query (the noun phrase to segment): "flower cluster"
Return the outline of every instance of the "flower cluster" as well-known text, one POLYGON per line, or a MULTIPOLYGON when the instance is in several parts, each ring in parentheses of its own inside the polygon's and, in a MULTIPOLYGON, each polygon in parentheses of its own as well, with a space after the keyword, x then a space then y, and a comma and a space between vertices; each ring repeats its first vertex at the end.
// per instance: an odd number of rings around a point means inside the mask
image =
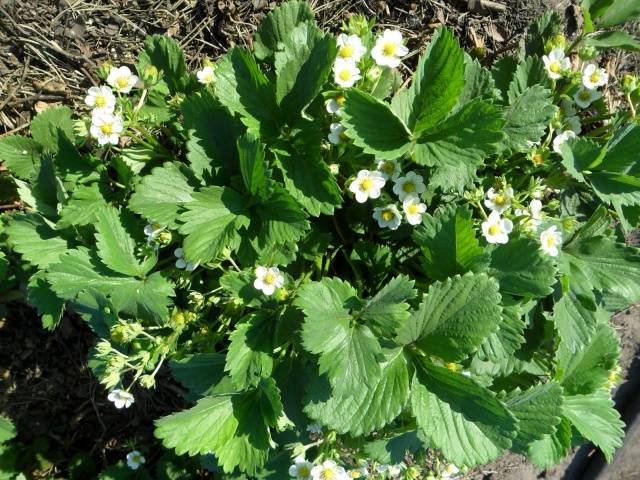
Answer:
POLYGON ((114 89, 118 94, 128 94, 135 87, 139 86, 140 82, 139 78, 126 66, 111 67, 106 82, 110 86, 90 87, 85 98, 85 104, 92 109, 91 125, 89 131, 92 137, 96 139, 99 145, 117 145, 124 128, 124 123, 121 114, 115 112, 116 102, 116 97, 113 93, 114 89))
MULTIPOLYGON (((420 195, 426 191, 426 187, 421 176, 412 171, 402 176, 397 162, 389 160, 378 162, 377 171, 360 170, 355 179, 349 184, 349 189, 354 195, 357 202, 363 203, 370 199, 376 199, 381 196, 383 188, 389 180, 394 182, 392 190, 401 203, 401 208, 408 223, 412 225, 418 225, 422 223, 422 217, 426 210, 426 205, 421 202, 420 195)), ((384 206, 374 208, 373 217, 381 228, 388 228, 395 231, 401 225, 402 215, 397 205, 391 203, 384 206)))
MULTIPOLYGON (((502 185, 501 188, 492 187, 487 190, 484 205, 491 211, 481 226, 483 236, 488 243, 497 244, 506 244, 509 240, 509 235, 513 232, 514 225, 512 220, 502 215, 510 210, 515 199, 513 187, 502 185)), ((521 218, 519 223, 524 233, 536 233, 543 220, 542 214, 543 204, 539 198, 541 194, 538 189, 532 193, 534 197, 530 202, 528 207, 516 208, 514 212, 516 217, 521 218)), ((539 238, 541 248, 546 254, 556 257, 559 253, 559 248, 562 244, 562 236, 556 225, 552 225, 541 233, 539 238)))
MULTIPOLYGON (((403 45, 402 35, 400 31, 386 29, 377 39, 370 53, 371 58, 375 64, 371 65, 371 59, 365 57, 368 49, 364 44, 361 37, 356 34, 341 33, 337 38, 337 55, 333 67, 334 81, 339 87, 346 88, 352 87, 363 78, 362 71, 366 69, 366 78, 370 80, 377 80, 382 73, 382 68, 397 68, 400 64, 401 60, 408 52, 407 47, 403 45)), ((330 125, 329 141, 333 144, 339 144, 343 139, 344 128, 337 121, 330 125)), ((331 114, 339 116, 344 100, 342 94, 336 97, 329 99, 326 105, 327 111, 331 114)))
POLYGON ((302 456, 297 456, 293 462, 289 469, 289 475, 296 480, 346 480, 359 478, 364 479, 397 479, 408 467, 403 463, 393 465, 383 464, 378 464, 371 468, 365 465, 354 468, 347 469, 337 464, 335 461, 328 459, 319 464, 315 464, 307 460, 302 456))

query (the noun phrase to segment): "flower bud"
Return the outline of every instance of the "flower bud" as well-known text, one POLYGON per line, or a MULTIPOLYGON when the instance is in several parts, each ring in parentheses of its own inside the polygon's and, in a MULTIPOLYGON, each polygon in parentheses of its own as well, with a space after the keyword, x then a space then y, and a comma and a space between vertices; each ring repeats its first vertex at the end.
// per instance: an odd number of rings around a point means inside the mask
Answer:
POLYGON ((113 66, 114 65, 109 62, 104 62, 98 67, 97 71, 97 75, 101 80, 106 81, 107 78, 113 66))
POLYGON ((144 83, 146 87, 151 87, 158 83, 160 79, 160 73, 157 68, 153 65, 147 65, 141 73, 140 78, 144 83))
POLYGON ((156 383, 155 381, 155 377, 153 375, 145 374, 140 377, 139 381, 141 386, 145 388, 150 389, 154 388, 156 383))
POLYGON ((373 66, 367 70, 366 76, 368 80, 373 82, 374 81, 378 80, 382 74, 382 69, 378 66, 373 66))
POLYGON ((639 85, 638 77, 628 73, 624 75, 621 83, 621 87, 624 93, 630 93, 637 89, 639 85))
POLYGON ((338 175, 339 173, 339 168, 340 168, 339 164, 335 163, 329 165, 329 170, 332 175, 338 175))
POLYGON ((591 46, 584 46, 578 50, 578 54, 581 60, 590 60, 594 59, 597 55, 597 51, 595 47, 591 46))
POLYGON ((195 291, 191 291, 188 295, 188 303, 191 308, 195 311, 200 311, 204 307, 205 303, 205 297, 199 292, 195 291))
POLYGON ((353 34, 357 35, 361 37, 366 35, 370 30, 372 26, 369 19, 365 15, 359 14, 355 14, 350 17, 347 24, 345 29, 349 34, 353 34))
MULTIPOLYGON (((566 217, 562 219, 562 226, 563 230, 567 231, 571 231, 574 230, 578 223, 576 219, 573 217, 566 217)), ((559 202, 556 200, 551 201, 553 202, 549 202, 550 206, 555 203, 555 208, 559 207, 559 202)))
POLYGON ((112 347, 109 341, 105 340, 101 340, 103 341, 98 342, 96 346, 96 351, 98 356, 103 356, 107 355, 111 353, 112 347))
POLYGON ((160 232, 157 237, 158 240, 161 245, 167 245, 171 243, 172 239, 172 233, 169 231, 165 230, 161 232, 160 232))

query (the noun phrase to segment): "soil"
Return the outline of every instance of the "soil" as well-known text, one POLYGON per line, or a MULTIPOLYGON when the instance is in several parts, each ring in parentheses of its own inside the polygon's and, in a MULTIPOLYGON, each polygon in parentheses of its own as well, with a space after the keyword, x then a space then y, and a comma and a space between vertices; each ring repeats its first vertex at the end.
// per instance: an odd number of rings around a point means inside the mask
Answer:
MULTIPOLYGON (((255 0, 0 0, 0 135, 23 131, 35 113, 53 104, 81 105, 86 89, 99 82, 94 71, 104 62, 132 65, 146 35, 158 33, 175 37, 186 51, 189 68, 196 69, 205 57, 216 58, 232 45, 250 45, 252 35, 263 15, 279 2, 255 0)), ((39 467, 31 473, 37 478, 58 478, 68 476, 69 461, 81 452, 88 452, 97 469, 121 460, 131 444, 150 441, 153 419, 180 408, 180 390, 165 373, 156 392, 137 391, 135 408, 118 412, 106 399, 106 394, 86 366, 87 353, 94 340, 91 331, 77 318, 65 317, 56 332, 43 331, 33 310, 13 302, 6 318, 0 320, 0 409, 17 423, 20 443, 38 446, 39 467)), ((507 9, 470 10, 468 0, 313 0, 319 24, 336 32, 349 14, 358 13, 377 17, 380 27, 401 28, 411 50, 405 69, 410 69, 435 29, 444 24, 454 29, 464 48, 483 47, 490 57, 514 49, 528 22, 551 7, 563 14, 569 34, 578 20, 570 0, 495 0, 507 9)), ((592 447, 583 447, 555 469, 541 472, 518 455, 508 455, 468 475, 472 478, 507 480, 596 478, 602 468, 592 447)), ((637 347, 640 342, 640 309, 632 309, 614 318, 622 339, 622 367, 640 379, 637 347)), ((637 59, 624 53, 611 57, 609 68, 620 72, 639 69, 637 59)), ((630 392, 639 390, 631 380, 617 390, 620 410, 633 403, 630 392)), ((618 456, 628 459, 638 458, 640 439, 618 456)), ((635 478, 624 465, 614 471, 618 478, 635 478)), ((150 464, 157 459, 160 449, 147 455, 150 464)))

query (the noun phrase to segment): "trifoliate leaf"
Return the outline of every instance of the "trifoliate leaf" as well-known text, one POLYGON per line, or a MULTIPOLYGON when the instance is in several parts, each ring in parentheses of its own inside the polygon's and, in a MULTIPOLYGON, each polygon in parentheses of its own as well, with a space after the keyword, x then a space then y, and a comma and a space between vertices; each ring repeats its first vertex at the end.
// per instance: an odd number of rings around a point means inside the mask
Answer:
POLYGON ((560 423, 556 427, 555 433, 545 435, 539 440, 534 441, 529 445, 528 452, 528 456, 535 465, 541 468, 548 468, 557 464, 566 456, 568 451, 571 446, 572 434, 571 424, 567 419, 563 417, 560 423))
POLYGON ((405 122, 408 128, 417 135, 430 129, 445 119, 456 104, 464 85, 464 60, 463 51, 451 30, 446 28, 440 28, 433 37, 427 49, 420 59, 410 89, 400 93, 394 100, 393 105, 394 110, 405 122), (408 117, 402 115, 408 109, 408 117))
POLYGON ((521 94, 511 100, 509 107, 505 110, 505 121, 504 130, 505 134, 503 148, 517 152, 523 152, 528 150, 541 139, 556 111, 556 107, 552 103, 551 91, 539 85, 535 85, 525 89, 521 94))
POLYGON ((12 135, 0 139, 0 160, 11 172, 15 176, 24 180, 31 178, 37 169, 40 162, 41 148, 37 142, 31 138, 26 137, 19 135, 12 135))
POLYGON ((149 175, 144 176, 138 185, 128 204, 129 209, 139 214, 151 222, 171 228, 176 228, 178 224, 176 222, 180 208, 180 204, 185 204, 192 201, 193 188, 189 184, 187 177, 183 174, 177 164, 167 162, 161 167, 154 168, 149 175))
MULTIPOLYGON (((274 151, 277 168, 281 170, 287 191, 305 208, 310 215, 318 216, 322 213, 332 215, 335 207, 341 203, 342 198, 340 189, 325 163, 320 150, 307 147, 290 153, 283 150, 274 151)), ((317 140, 318 147, 321 140, 317 140)))
POLYGON ((267 182, 267 177, 265 169, 264 147, 255 136, 248 132, 238 139, 237 143, 239 158, 240 171, 247 191, 252 195, 256 195, 263 198, 266 194, 267 182))
POLYGON ((36 308, 41 318, 42 324, 45 329, 52 330, 56 328, 61 318, 64 308, 64 301, 55 294, 47 281, 44 271, 40 271, 30 277, 27 289, 27 298, 30 304, 36 308))
POLYGON ((540 250, 539 244, 535 241, 526 237, 522 237, 499 246, 491 251, 491 259, 488 273, 499 281, 501 292, 527 297, 544 297, 552 293, 557 271, 551 258, 540 250))
POLYGON ((461 277, 457 276, 450 278, 443 282, 435 282, 431 285, 420 306, 410 319, 400 326, 396 340, 401 344, 415 343, 427 353, 452 362, 460 360, 474 352, 486 337, 496 331, 502 319, 501 315, 500 296, 497 282, 483 273, 479 274, 468 273, 461 277))
POLYGON ((4 416, 0 416, 0 445, 14 438, 17 434, 16 429, 11 420, 4 416))
POLYGON ((193 455, 213 453, 226 473, 232 473, 235 468, 252 475, 265 464, 272 441, 270 427, 274 427, 282 412, 280 393, 272 378, 260 383, 258 389, 226 395, 209 396, 202 399, 192 408, 162 418, 156 421, 155 436, 160 439, 166 448, 174 448, 179 455, 186 454, 193 455))
POLYGON ((565 396, 562 409, 565 415, 582 436, 591 441, 602 450, 608 463, 612 460, 615 450, 622 445, 624 423, 620 419, 620 415, 614 407, 614 403, 607 391, 602 390, 586 395, 565 396))
POLYGON ((102 194, 98 183, 94 183, 90 185, 81 185, 76 188, 67 202, 62 208, 60 212, 60 218, 56 225, 59 228, 65 228, 71 226, 81 226, 91 224, 96 221, 96 215, 98 211, 107 205, 107 204, 102 194))
POLYGON ((551 82, 544 64, 541 58, 532 56, 519 63, 515 71, 507 93, 510 104, 514 104, 516 101, 529 87, 540 86, 551 89, 551 82))
POLYGON ((314 21, 314 15, 308 2, 304 1, 292 0, 282 4, 268 13, 257 29, 253 43, 256 57, 263 60, 273 55, 275 51, 281 49, 281 44, 288 40, 292 30, 298 25, 302 23, 314 21))
POLYGON ((77 249, 69 250, 59 257, 59 262, 48 266, 47 280, 56 294, 61 298, 67 300, 73 300, 82 291, 92 289, 109 296, 115 308, 130 315, 152 320, 163 324, 168 318, 167 306, 170 302, 170 297, 174 295, 173 285, 157 272, 151 275, 144 280, 119 275, 100 264, 96 253, 81 247, 77 249))
POLYGON ((420 436, 430 448, 439 449, 446 460, 460 466, 464 465, 470 467, 493 460, 510 447, 517 431, 517 421, 504 405, 493 393, 466 376, 435 365, 422 358, 416 366, 416 373, 413 379, 411 397, 412 412, 416 418, 420 436))
POLYGON ((502 313, 502 321, 497 331, 489 335, 480 346, 477 353, 477 357, 481 360, 494 363, 499 366, 499 371, 506 373, 507 367, 514 354, 525 341, 524 334, 525 325, 523 317, 522 309, 519 304, 504 306, 502 313))
POLYGON ((368 326, 355 323, 350 313, 351 307, 350 303, 357 299, 356 291, 347 283, 335 278, 324 278, 320 281, 306 284, 300 288, 295 304, 302 309, 306 317, 302 331, 302 338, 305 349, 319 356, 319 369, 321 374, 327 374, 335 393, 340 394, 360 392, 360 388, 373 388, 380 377, 381 368, 380 364, 382 352, 380 345, 368 326))
POLYGON ((273 137, 277 135, 279 121, 278 116, 279 110, 276 101, 274 89, 250 53, 242 48, 234 47, 217 62, 215 88, 218 100, 234 114, 239 114, 242 122, 251 130, 257 134, 261 132, 265 135, 273 137))
POLYGON ((359 146, 367 153, 375 155, 380 159, 396 159, 406 152, 410 146, 410 134, 403 122, 391 109, 389 105, 367 93, 353 89, 346 92, 346 101, 343 109, 342 122, 346 129, 346 134, 353 139, 355 145, 359 146))
POLYGON ((432 217, 428 215, 423 220, 423 226, 417 227, 414 232, 413 237, 417 244, 421 246, 424 254, 422 266, 426 273, 435 280, 443 280, 453 275, 466 273, 478 262, 485 259, 483 249, 479 246, 470 210, 465 207, 452 205, 436 211, 432 217))
POLYGON ((373 431, 380 429, 391 422, 400 414, 408 399, 410 382, 407 362, 404 356, 402 347, 384 351, 384 360, 381 365, 381 375, 372 387, 358 391, 357 386, 350 394, 331 394, 330 384, 323 378, 318 379, 311 387, 308 397, 310 401, 305 408, 305 412, 314 420, 339 433, 348 433, 353 436, 366 435, 373 431))
POLYGON ((171 93, 174 94, 184 91, 190 80, 190 76, 187 70, 184 54, 180 45, 175 39, 162 35, 152 35, 145 38, 145 49, 140 55, 141 63, 145 66, 152 65, 162 72, 162 78, 168 86, 171 93))
POLYGON ((499 94, 495 87, 495 82, 489 70, 482 66, 478 60, 465 55, 464 86, 458 101, 461 105, 478 98, 489 100, 496 98, 499 94))
POLYGON ((247 321, 236 325, 235 329, 229 336, 230 342, 226 358, 225 369, 229 374, 235 387, 241 390, 257 386, 261 379, 269 377, 273 368, 272 352, 274 347, 273 342, 273 320, 267 311, 261 310, 249 317, 247 321))
POLYGON ((574 288, 570 287, 554 304, 552 318, 559 335, 562 340, 563 347, 569 351, 574 352, 581 349, 588 344, 591 337, 597 326, 608 321, 609 317, 608 313, 596 303, 595 299, 591 293, 583 294, 578 293, 574 288))
POLYGON ((181 105, 185 128, 189 134, 186 145, 187 151, 187 158, 193 171, 198 178, 207 180, 213 177, 222 169, 221 175, 230 176, 237 173, 238 154, 236 148, 235 142, 230 140, 238 137, 241 127, 238 122, 221 103, 209 89, 195 94, 187 96, 181 105))
POLYGON ((138 260, 135 254, 136 246, 135 242, 128 232, 124 228, 119 210, 112 206, 106 206, 96 212, 96 235, 95 233, 97 251, 99 256, 103 263, 113 271, 129 276, 144 276, 156 263, 152 261, 143 263, 138 260))
POLYGON ((281 245, 298 242, 309 228, 309 223, 304 212, 284 188, 274 185, 268 198, 263 202, 254 206, 251 213, 252 228, 251 233, 258 239, 258 246, 262 249, 268 248, 274 245, 281 245))
POLYGON ((613 329, 607 323, 598 325, 588 341, 575 351, 567 347, 565 342, 561 341, 556 352, 557 366, 557 378, 562 384, 568 395, 592 393, 605 386, 609 375, 617 364, 619 356, 619 342, 613 329))
POLYGON ((329 34, 325 34, 311 22, 300 23, 288 33, 282 44, 284 48, 275 53, 276 85, 276 97, 282 111, 290 123, 304 113, 305 109, 319 94, 331 71, 336 54, 336 46, 334 38, 329 34))
POLYGON ((475 100, 464 105, 449 117, 430 130, 422 134, 414 150, 414 160, 421 165, 436 167, 429 183, 434 187, 439 187, 445 190, 453 189, 462 191, 467 184, 475 179, 475 171, 482 163, 483 158, 497 151, 504 136, 502 130, 504 123, 501 111, 495 106, 481 100, 475 100))
POLYGON ((71 108, 64 106, 50 107, 37 115, 30 124, 30 129, 33 139, 44 149, 54 153, 58 151, 59 145, 59 136, 65 136, 70 140, 75 139, 71 108))
POLYGON ((562 32, 562 22, 557 12, 553 11, 548 11, 540 16, 529 25, 526 32, 525 41, 525 54, 528 56, 536 56, 541 57, 546 53, 545 48, 545 42, 554 36, 562 32))
POLYGON ((5 233, 8 235, 9 243, 15 251, 21 254, 25 260, 34 265, 41 268, 45 268, 49 265, 57 262, 61 254, 67 251, 68 247, 66 240, 60 236, 51 223, 39 214, 32 213, 30 214, 16 214, 11 216, 8 224, 5 229, 5 233))
POLYGON ((238 237, 240 228, 248 225, 248 218, 244 215, 243 206, 244 202, 241 196, 232 189, 221 187, 212 186, 206 187, 191 195, 192 200, 184 205, 186 210, 179 216, 179 220, 184 223, 180 226, 180 232, 186 236, 184 243, 184 255, 186 260, 199 263, 205 263, 215 258, 238 237))
POLYGON ((553 435, 556 431, 556 426, 562 421, 562 413, 561 409, 563 396, 563 388, 557 383, 552 381, 545 384, 538 384, 524 391, 517 389, 509 393, 505 401, 506 406, 518 421, 518 433, 513 442, 512 450, 526 455, 529 446, 534 442, 541 439, 546 435, 553 435))
POLYGON ((414 281, 404 275, 398 275, 392 279, 377 293, 364 304, 359 314, 360 318, 368 321, 374 330, 379 332, 384 336, 391 338, 398 327, 410 317, 409 306, 406 302, 412 300, 418 294, 414 288, 414 281))
POLYGON ((223 379, 230 380, 224 376, 225 355, 217 353, 196 353, 177 360, 171 360, 170 365, 172 375, 185 387, 189 390, 187 397, 188 400, 194 401, 206 395, 217 393, 223 379))

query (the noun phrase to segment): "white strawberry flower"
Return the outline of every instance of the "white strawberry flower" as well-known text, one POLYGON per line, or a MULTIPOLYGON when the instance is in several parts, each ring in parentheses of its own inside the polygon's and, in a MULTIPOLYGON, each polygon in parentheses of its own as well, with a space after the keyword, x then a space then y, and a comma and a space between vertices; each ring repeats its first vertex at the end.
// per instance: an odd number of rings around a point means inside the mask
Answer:
POLYGON ((349 35, 342 33, 337 38, 337 45, 338 49, 337 58, 338 58, 357 63, 362 57, 366 53, 367 49, 363 44, 359 36, 355 35, 349 35))
POLYGON ((404 469, 404 464, 399 464, 395 465, 390 465, 388 469, 389 474, 393 479, 393 477, 397 477, 401 474, 404 469))
POLYGON ((594 89, 605 85, 608 81, 608 75, 604 69, 598 67, 594 64, 588 64, 584 66, 582 74, 582 82, 584 87, 588 89, 594 89))
POLYGON ((138 450, 134 450, 127 454, 126 459, 128 467, 133 470, 137 470, 140 466, 147 462, 145 458, 138 450))
POLYGON ((369 198, 373 199, 380 198, 381 190, 385 185, 386 181, 381 173, 376 171, 360 170, 357 175, 356 179, 353 180, 349 186, 349 190, 355 195, 355 198, 358 203, 365 203, 369 198))
POLYGON ((128 408, 135 402, 134 396, 130 393, 124 390, 119 389, 115 389, 110 391, 107 397, 109 401, 113 402, 117 409, 128 408))
POLYGON ((413 194, 418 195, 426 191, 423 178, 414 172, 409 172, 404 176, 396 178, 393 188, 393 192, 398 196, 400 201, 404 201, 406 197, 413 194))
POLYGON ((99 145, 106 145, 108 144, 117 145, 119 141, 119 137, 124 128, 123 121, 121 116, 99 111, 94 113, 92 116, 92 123, 90 129, 90 133, 92 137, 97 139, 99 145))
POLYGON ((402 35, 400 31, 386 29, 380 37, 376 41, 376 43, 371 52, 371 56, 379 66, 386 66, 392 68, 400 66, 401 58, 408 54, 409 51, 407 47, 402 44, 402 35))
POLYGON ((458 467, 457 467, 453 464, 447 464, 443 470, 441 477, 442 480, 448 480, 454 478, 460 471, 458 467))
POLYGON ((556 80, 562 77, 564 73, 571 69, 571 63, 570 58, 566 57, 563 48, 554 48, 549 54, 542 57, 548 76, 552 79, 556 80))
POLYGON ((288 471, 290 476, 298 480, 311 480, 311 471, 314 465, 310 462, 306 460, 303 456, 297 456, 294 460, 294 464, 290 466, 288 471))
POLYGON ((355 479, 360 478, 364 479, 369 477, 369 472, 367 468, 365 467, 361 467, 359 468, 350 470, 347 474, 347 478, 355 479))
POLYGON ((107 78, 107 83, 113 87, 117 91, 121 93, 129 93, 133 87, 136 87, 139 83, 139 78, 131 72, 128 66, 122 66, 120 67, 112 67, 107 78))
POLYGON ((196 76, 199 83, 206 85, 212 83, 215 79, 215 74, 213 66, 207 65, 200 70, 196 72, 196 76))
POLYGON ((337 58, 334 64, 334 81, 340 86, 344 88, 352 87, 361 77, 359 68, 353 62, 337 58))
POLYGON ((192 262, 187 262, 184 258, 184 252, 183 248, 178 248, 174 250, 174 255, 177 259, 175 263, 175 267, 181 270, 185 270, 189 272, 193 271, 197 266, 192 262))
POLYGON ((328 113, 334 115, 340 116, 342 112, 341 110, 344 105, 345 101, 345 97, 341 95, 327 101, 325 106, 328 113))
POLYGON ((574 94, 573 98, 575 102, 580 108, 585 109, 589 107, 592 103, 602 97, 602 93, 594 89, 588 89, 583 86, 574 94))
POLYGON ((339 123, 335 122, 336 123, 331 123, 330 127, 330 131, 327 137, 330 143, 337 145, 341 143, 344 137, 345 127, 339 123))
POLYGON ((387 180, 397 180, 401 172, 398 162, 394 160, 380 160, 377 164, 377 169, 383 176, 387 180))
POLYGON ((403 210, 409 224, 414 225, 418 225, 422 223, 422 219, 423 215, 426 211, 426 205, 420 202, 420 198, 416 195, 409 195, 404 199, 403 204, 403 210))
POLYGON ((330 460, 325 460, 321 465, 317 465, 312 468, 311 475, 313 480, 347 480, 348 478, 346 472, 343 467, 337 465, 334 461, 330 460))
POLYGON ((560 146, 563 144, 570 139, 576 137, 576 133, 571 130, 565 130, 556 136, 553 141, 553 149, 556 153, 561 154, 560 146))
POLYGON ((523 225, 526 230, 532 232, 536 231, 541 222, 542 202, 538 199, 533 199, 527 209, 516 209, 515 214, 518 216, 522 216, 527 217, 520 221, 520 224, 523 225))
POLYGON ((392 204, 390 204, 384 207, 378 207, 374 208, 373 217, 378 223, 381 228, 388 228, 391 230, 396 230, 400 226, 401 222, 401 215, 397 207, 392 204))
POLYGON ((483 235, 488 243, 507 244, 509 239, 508 235, 513 230, 513 224, 510 219, 502 218, 497 211, 492 211, 485 222, 481 224, 483 235))
POLYGON ((487 199, 485 199, 484 203, 486 207, 500 214, 510 208, 514 195, 513 188, 509 187, 501 191, 496 191, 492 186, 486 193, 487 199))
POLYGON ((253 285, 257 289, 262 291, 265 295, 269 296, 273 294, 277 288, 281 288, 284 284, 284 278, 277 267, 272 267, 258 266, 255 270, 255 274, 256 278, 253 285))
POLYGON ((116 99, 110 87, 106 86, 102 86, 100 87, 92 87, 88 89, 85 99, 85 104, 93 109, 94 114, 99 112, 110 114, 114 111, 116 103, 116 99))
POLYGON ((547 254, 554 257, 559 254, 559 249, 558 247, 562 245, 562 234, 558 231, 555 225, 550 227, 541 233, 540 237, 541 249, 547 254))

